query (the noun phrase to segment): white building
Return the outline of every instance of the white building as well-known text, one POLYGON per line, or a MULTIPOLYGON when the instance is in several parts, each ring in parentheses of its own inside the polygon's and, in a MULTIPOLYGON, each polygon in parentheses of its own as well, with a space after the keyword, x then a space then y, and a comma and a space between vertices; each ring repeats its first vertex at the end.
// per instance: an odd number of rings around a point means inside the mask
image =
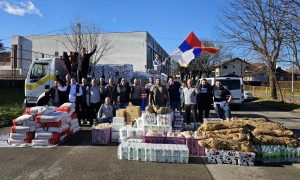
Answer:
MULTIPOLYGON (((153 61, 155 53, 159 54, 162 60, 163 59, 169 56, 167 53, 151 35, 147 32, 120 32, 116 33, 104 33, 111 41, 113 45, 112 51, 106 56, 97 63, 100 64, 133 64, 134 71, 145 71, 148 69, 153 69, 153 61)), ((14 64, 16 69, 20 71, 24 76, 27 73, 29 68, 32 61, 38 58, 44 57, 48 57, 61 56, 65 52, 71 52, 65 46, 62 42, 66 41, 66 35, 46 35, 44 36, 13 36, 11 41, 12 45, 12 60, 11 64, 14 64)), ((161 71, 168 75, 170 71, 170 63, 167 61, 163 67, 161 71)), ((100 34, 101 37, 104 34, 100 34)))
POLYGON ((249 69, 252 65, 249 63, 239 58, 234 58, 223 62, 215 66, 215 75, 216 77, 221 76, 227 75, 229 74, 233 74, 242 77, 247 69, 249 69))

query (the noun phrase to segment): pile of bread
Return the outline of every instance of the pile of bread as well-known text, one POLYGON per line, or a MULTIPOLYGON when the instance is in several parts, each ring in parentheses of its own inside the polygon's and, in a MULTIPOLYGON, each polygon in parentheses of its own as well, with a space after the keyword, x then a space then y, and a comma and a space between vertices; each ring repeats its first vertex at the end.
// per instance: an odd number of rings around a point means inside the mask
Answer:
POLYGON ((281 124, 279 123, 268 121, 263 118, 236 118, 234 119, 216 122, 205 122, 198 128, 197 132, 202 138, 199 142, 200 145, 211 149, 211 148, 229 150, 236 150, 246 152, 255 152, 254 144, 261 145, 277 145, 298 146, 299 142, 294 136, 293 132, 289 130, 281 124))

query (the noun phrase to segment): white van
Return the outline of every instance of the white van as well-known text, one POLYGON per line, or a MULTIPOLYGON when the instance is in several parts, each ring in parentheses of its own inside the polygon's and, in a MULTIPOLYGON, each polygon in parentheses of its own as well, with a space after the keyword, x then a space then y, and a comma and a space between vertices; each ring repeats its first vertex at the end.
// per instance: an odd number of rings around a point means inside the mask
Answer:
POLYGON ((45 97, 45 90, 46 90, 53 86, 56 79, 56 72, 58 72, 57 76, 58 76, 60 77, 58 78, 63 80, 68 72, 66 67, 63 61, 58 58, 41 58, 33 61, 31 65, 25 81, 25 98, 24 102, 25 106, 34 106, 40 103, 45 97))
POLYGON ((219 80, 223 86, 231 92, 232 98, 231 104, 235 105, 239 105, 243 103, 244 101, 243 84, 242 78, 240 77, 216 77, 214 78, 205 78, 210 85, 214 86, 216 80, 219 80))

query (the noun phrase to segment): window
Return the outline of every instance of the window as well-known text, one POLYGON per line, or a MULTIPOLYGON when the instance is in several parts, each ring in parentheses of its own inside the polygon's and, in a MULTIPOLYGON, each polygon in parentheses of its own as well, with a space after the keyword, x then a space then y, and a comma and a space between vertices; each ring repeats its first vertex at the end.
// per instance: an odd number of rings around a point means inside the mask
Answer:
POLYGON ((147 68, 148 69, 153 69, 153 51, 148 45, 147 47, 147 66, 146 64, 147 68))
POLYGON ((222 85, 228 89, 229 90, 236 90, 241 88, 240 80, 227 80, 223 79, 225 80, 219 80, 222 84, 222 85))
POLYGON ((55 51, 55 57, 59 57, 59 52, 55 51))
POLYGON ((35 82, 39 81, 39 80, 47 75, 48 69, 48 63, 35 63, 32 68, 30 76, 31 82, 35 82))
POLYGON ((227 69, 227 65, 226 65, 222 67, 224 68, 222 69, 227 69))
POLYGON ((235 65, 233 65, 233 68, 235 68, 235 65))

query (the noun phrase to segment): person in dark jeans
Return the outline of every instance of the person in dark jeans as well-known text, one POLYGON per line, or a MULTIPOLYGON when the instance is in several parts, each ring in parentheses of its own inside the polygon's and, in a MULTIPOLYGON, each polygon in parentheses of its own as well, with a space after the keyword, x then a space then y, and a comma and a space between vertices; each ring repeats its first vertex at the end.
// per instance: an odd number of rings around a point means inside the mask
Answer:
POLYGON ((169 86, 168 90, 169 94, 170 101, 170 105, 173 111, 175 111, 176 108, 179 111, 181 111, 181 107, 180 90, 180 86, 181 86, 180 82, 174 82, 173 78, 171 77, 168 82, 169 86))
POLYGON ((100 89, 97 83, 97 80, 93 78, 91 87, 88 87, 87 90, 87 97, 88 113, 87 118, 88 116, 88 120, 90 123, 91 126, 92 124, 97 117, 97 112, 98 112, 101 105, 100 102, 100 98, 101 94, 100 93, 100 89))
POLYGON ((198 114, 198 120, 201 122, 203 122, 203 110, 204 112, 204 117, 207 118, 209 117, 209 113, 211 106, 212 108, 213 100, 213 95, 212 88, 209 84, 206 79, 203 79, 199 85, 198 87, 199 91, 199 94, 197 94, 197 98, 198 114))
POLYGON ((117 103, 117 107, 118 109, 122 108, 126 108, 128 105, 130 98, 129 100, 130 96, 129 98, 130 92, 130 87, 128 83, 126 82, 125 78, 122 78, 120 83, 117 88, 118 94, 117 103))
POLYGON ((82 78, 82 85, 81 83, 83 94, 80 98, 79 101, 80 99, 81 109, 80 107, 81 117, 81 123, 83 123, 87 124, 88 115, 87 117, 88 112, 87 99, 88 94, 87 96, 87 90, 89 87, 89 85, 86 78, 82 78))
POLYGON ((232 95, 231 95, 230 91, 223 87, 220 81, 217 80, 213 89, 214 99, 215 112, 216 112, 218 118, 227 119, 228 119, 231 117, 231 113, 230 109, 229 104, 230 103, 232 99, 232 95))
POLYGON ((100 92, 101 93, 100 96, 100 104, 102 105, 105 101, 105 99, 107 96, 105 89, 107 84, 105 81, 105 77, 104 76, 100 76, 99 80, 99 84, 100 92))
POLYGON ((187 82, 187 87, 185 87, 183 88, 183 92, 184 108, 186 117, 185 119, 187 124, 190 124, 191 119, 194 119, 196 123, 196 114, 197 108, 196 103, 196 97, 198 93, 199 93, 198 88, 196 88, 192 86, 193 82, 192 79, 189 79, 187 82))
POLYGON ((94 50, 92 52, 88 53, 86 53, 86 49, 84 48, 82 48, 80 54, 78 56, 78 64, 77 71, 78 81, 82 78, 87 78, 87 76, 89 68, 90 58, 96 51, 97 46, 95 44, 94 50))

